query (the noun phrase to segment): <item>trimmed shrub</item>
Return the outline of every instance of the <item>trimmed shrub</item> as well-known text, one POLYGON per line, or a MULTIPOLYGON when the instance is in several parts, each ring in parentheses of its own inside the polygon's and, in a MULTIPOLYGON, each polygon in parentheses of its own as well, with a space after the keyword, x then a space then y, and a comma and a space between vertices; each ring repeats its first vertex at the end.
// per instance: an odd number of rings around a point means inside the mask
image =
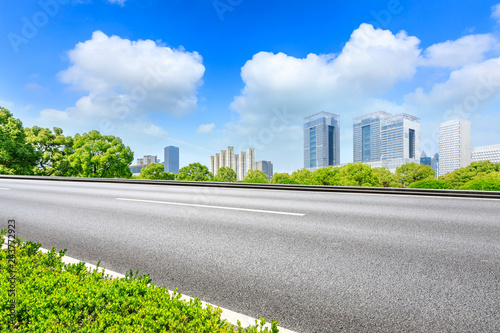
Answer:
POLYGON ((468 182, 463 185, 458 189, 465 190, 470 190, 491 191, 500 191, 500 179, 496 178, 479 178, 481 179, 476 179, 468 182))
MULTIPOLYGON (((88 271, 82 262, 66 266, 61 260, 66 250, 56 252, 55 248, 44 254, 39 251, 40 243, 24 242, 17 238, 11 245, 11 249, 15 251, 15 268, 13 272, 10 265, 13 258, 7 249, 0 249, 0 331, 39 332, 230 332, 278 332, 277 323, 274 319, 271 330, 263 327, 265 321, 261 318, 261 323, 247 328, 237 327, 220 319, 221 309, 210 306, 203 308, 200 299, 185 301, 180 299, 181 295, 175 291, 171 295, 166 288, 151 285, 149 275, 140 276, 132 271, 122 279, 112 279, 103 272, 88 271), (13 322, 10 316, 11 296, 9 292, 12 280, 15 281, 16 310, 13 322)), ((0 246, 3 241, 4 229, 0 233, 0 246)))
POLYGON ((453 189, 453 186, 447 182, 443 180, 431 179, 422 179, 424 180, 417 181, 406 187, 409 188, 413 188, 432 189, 453 189))

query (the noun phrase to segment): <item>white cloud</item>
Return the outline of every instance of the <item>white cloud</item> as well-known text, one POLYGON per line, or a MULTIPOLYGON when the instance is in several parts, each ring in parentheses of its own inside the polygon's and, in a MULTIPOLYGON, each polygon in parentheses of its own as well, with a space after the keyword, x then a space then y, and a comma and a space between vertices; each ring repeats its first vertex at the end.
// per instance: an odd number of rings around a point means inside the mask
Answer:
POLYGON ((14 107, 14 103, 9 101, 3 100, 0 99, 0 106, 7 109, 10 109, 14 107))
POLYGON ((40 85, 36 83, 29 83, 25 85, 25 89, 32 91, 36 93, 43 93, 48 91, 49 89, 46 87, 40 85))
POLYGON ((500 4, 498 4, 491 7, 492 12, 491 17, 495 19, 498 22, 496 23, 500 23, 500 4))
POLYGON ((121 6, 124 6, 126 0, 108 0, 109 3, 113 4, 117 4, 121 6))
POLYGON ((455 68, 474 62, 478 62, 484 59, 485 53, 495 48, 497 41, 495 37, 490 34, 479 34, 475 35, 469 35, 454 41, 448 41, 441 43, 435 44, 427 48, 424 52, 422 65, 455 68))
POLYGON ((69 120, 68 113, 63 111, 61 111, 54 109, 45 109, 41 111, 40 112, 40 116, 43 118, 49 118, 66 121, 67 120, 69 120))
MULTIPOLYGON (((398 82, 411 79, 415 73, 420 58, 419 40, 402 32, 394 35, 390 31, 378 29, 363 23, 352 35, 340 54, 328 54, 322 55, 310 54, 305 58, 299 59, 280 53, 259 52, 242 67, 241 76, 245 86, 241 94, 235 97, 230 107, 240 115, 238 120, 227 124, 224 133, 227 139, 235 148, 253 146, 257 149, 257 159, 274 159, 301 161, 302 157, 301 147, 303 143, 302 122, 304 117, 323 110, 329 112, 341 114, 341 123, 347 124, 370 99, 387 93, 398 82)), ((342 130, 347 133, 351 125, 341 125, 342 130)))
POLYGON ((196 131, 199 134, 206 134, 204 135, 212 134, 215 127, 215 124, 213 123, 209 123, 211 124, 204 124, 200 125, 196 131))

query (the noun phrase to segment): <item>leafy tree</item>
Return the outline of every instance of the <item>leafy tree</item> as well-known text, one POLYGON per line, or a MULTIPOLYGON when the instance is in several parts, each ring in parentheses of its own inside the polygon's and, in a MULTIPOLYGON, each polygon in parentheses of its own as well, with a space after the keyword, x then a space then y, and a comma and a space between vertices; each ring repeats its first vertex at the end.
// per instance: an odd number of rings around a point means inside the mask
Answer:
POLYGON ((372 170, 370 165, 360 162, 356 163, 350 163, 339 168, 339 185, 346 186, 360 186, 369 187, 378 186, 379 180, 376 174, 372 170))
POLYGON ((267 179, 268 177, 263 171, 255 169, 250 169, 252 170, 248 170, 243 180, 243 182, 252 183, 268 183, 267 179))
POLYGON ((198 163, 192 163, 180 169, 176 180, 197 181, 209 181, 214 178, 213 174, 209 171, 207 167, 198 163))
POLYGON ((174 180, 175 178, 175 174, 167 172, 164 171, 164 164, 152 163, 142 168, 137 178, 139 179, 162 180, 174 180))
POLYGON ((310 170, 303 168, 292 172, 290 178, 300 184, 313 184, 314 182, 313 178, 313 174, 310 170))
POLYGON ((278 184, 299 184, 299 183, 292 179, 288 179, 290 178, 286 179, 282 179, 278 181, 278 184))
POLYGON ((74 152, 72 145, 73 145, 73 140, 71 136, 64 136, 61 128, 54 127, 52 132, 49 128, 41 128, 35 125, 34 127, 25 129, 27 142, 31 143, 39 154, 37 164, 33 169, 33 173, 36 175, 51 176, 65 176, 71 173, 70 170, 71 167, 67 157, 74 152))
POLYGON ((453 187, 458 188, 473 180, 480 178, 491 177, 496 177, 490 175, 500 172, 500 163, 495 163, 488 161, 480 161, 478 162, 473 162, 466 167, 458 169, 452 172, 447 174, 442 178, 453 186, 453 187))
POLYGON ((124 145, 120 138, 108 135, 103 135, 96 129, 82 135, 75 134, 73 145, 74 153, 68 156, 68 158, 71 168, 70 175, 80 177, 117 178, 130 178, 132 173, 128 167, 133 160, 133 153, 129 147, 124 145))
POLYGON ((381 187, 401 187, 401 184, 398 180, 397 176, 393 173, 384 167, 375 167, 377 168, 372 168, 372 171, 374 175, 376 175, 379 180, 379 184, 376 186, 381 187))
POLYGON ((290 175, 287 173, 275 173, 269 182, 274 184, 279 183, 282 181, 286 180, 290 180, 290 175))
POLYGON ((33 170, 41 153, 36 152, 32 145, 26 141, 26 135, 23 129, 22 122, 18 119, 14 118, 10 111, 0 106, 0 174, 19 174, 23 175, 32 174, 33 170))
POLYGON ((447 182, 443 180, 439 180, 434 178, 428 178, 430 179, 425 179, 417 181, 406 187, 409 188, 414 188, 433 189, 453 189, 453 187, 447 182))
POLYGON ((228 167, 222 167, 221 169, 220 167, 217 173, 216 178, 217 181, 226 182, 232 182, 236 181, 237 175, 235 171, 232 168, 228 167))
POLYGON ((459 189, 464 190, 470 190, 491 191, 500 191, 500 179, 498 178, 477 178, 462 185, 459 189))
POLYGON ((428 165, 418 164, 414 162, 411 163, 407 163, 400 166, 396 169, 395 173, 402 186, 405 187, 417 181, 434 177, 435 171, 428 165))
POLYGON ((328 166, 330 167, 324 168, 319 168, 314 171, 311 178, 311 183, 309 184, 316 185, 338 185, 340 182, 339 176, 339 172, 340 168, 338 167, 328 166))

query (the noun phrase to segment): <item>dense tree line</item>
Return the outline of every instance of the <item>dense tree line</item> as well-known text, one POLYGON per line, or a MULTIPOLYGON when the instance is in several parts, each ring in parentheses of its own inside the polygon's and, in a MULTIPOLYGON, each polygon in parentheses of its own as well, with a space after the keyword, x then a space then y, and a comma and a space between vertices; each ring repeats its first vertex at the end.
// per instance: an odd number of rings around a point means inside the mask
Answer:
MULTIPOLYGON (((120 138, 102 134, 95 130, 82 134, 77 134, 73 137, 64 135, 62 129, 56 127, 52 129, 36 127, 23 128, 21 121, 13 117, 9 110, 0 107, 0 174, 117 178, 132 178, 129 166, 133 160, 133 153, 129 147, 124 145, 120 138)), ((434 170, 430 166, 413 163, 408 163, 398 167, 394 173, 382 167, 374 168, 364 163, 350 163, 342 166, 322 168, 312 171, 305 169, 300 169, 290 173, 275 173, 269 183, 274 184, 295 184, 345 186, 425 188, 439 189, 500 190, 500 163, 493 163, 489 161, 472 162, 469 166, 454 171, 436 179, 434 170)), ((236 171, 227 167, 220 168, 215 176, 205 166, 199 163, 192 163, 179 170, 178 174, 166 173, 162 164, 152 164, 143 168, 138 176, 132 177, 141 179, 236 182, 236 171)), ((261 170, 249 170, 241 182, 254 183, 268 183, 267 176, 261 170)))

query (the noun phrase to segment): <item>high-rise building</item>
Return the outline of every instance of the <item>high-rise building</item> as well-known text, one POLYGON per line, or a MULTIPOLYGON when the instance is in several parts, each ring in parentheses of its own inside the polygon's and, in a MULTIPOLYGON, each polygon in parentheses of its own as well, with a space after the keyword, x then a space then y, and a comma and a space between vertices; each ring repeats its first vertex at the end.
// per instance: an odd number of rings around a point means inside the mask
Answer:
POLYGON ((256 169, 261 171, 268 176, 267 180, 269 181, 272 178, 273 174, 273 164, 269 161, 257 161, 256 164, 256 169))
POLYGON ((355 163, 360 162, 380 161, 382 153, 381 136, 381 120, 391 116, 391 114, 383 111, 379 111, 355 118, 354 117, 353 134, 353 160, 355 163))
POLYGON ((137 165, 143 165, 145 166, 154 163, 159 163, 159 161, 156 155, 144 155, 144 157, 140 158, 137 159, 137 165))
POLYGON ((237 176, 237 180, 242 180, 245 176, 247 171, 251 169, 255 169, 254 161, 255 157, 254 148, 248 148, 246 152, 240 152, 240 154, 234 154, 234 147, 228 146, 226 150, 221 150, 220 153, 216 153, 215 155, 210 157, 210 171, 215 175, 217 175, 219 169, 223 167, 229 167, 234 170, 237 176))
POLYGON ((457 169, 468 166, 471 162, 471 124, 469 120, 461 119, 456 119, 441 123, 439 127, 439 176, 444 175, 457 169))
POLYGON ((168 146, 164 148, 164 168, 165 172, 176 173, 180 172, 179 171, 179 148, 174 146, 168 146))
POLYGON ((494 144, 492 145, 480 146, 472 148, 472 162, 483 161, 489 161, 495 163, 500 163, 500 144, 494 144))
POLYGON ((427 156, 425 152, 423 151, 420 156, 420 164, 427 165, 431 166, 431 168, 435 171, 435 175, 437 178, 438 170, 438 165, 437 160, 433 157, 431 157, 427 156))
POLYGON ((354 117, 353 134, 353 159, 355 163, 360 162, 367 163, 373 166, 384 166, 391 170, 395 170, 399 166, 405 163, 413 162, 420 163, 420 127, 419 118, 404 113, 393 115, 383 111, 379 111, 355 118, 354 117))
POLYGON ((242 151, 239 155, 238 168, 237 176, 237 180, 243 180, 244 177, 246 173, 246 152, 242 151))
POLYGON ((326 167, 340 164, 340 144, 339 115, 334 114, 323 111, 305 118, 304 119, 304 167, 308 169, 313 169, 326 167))

